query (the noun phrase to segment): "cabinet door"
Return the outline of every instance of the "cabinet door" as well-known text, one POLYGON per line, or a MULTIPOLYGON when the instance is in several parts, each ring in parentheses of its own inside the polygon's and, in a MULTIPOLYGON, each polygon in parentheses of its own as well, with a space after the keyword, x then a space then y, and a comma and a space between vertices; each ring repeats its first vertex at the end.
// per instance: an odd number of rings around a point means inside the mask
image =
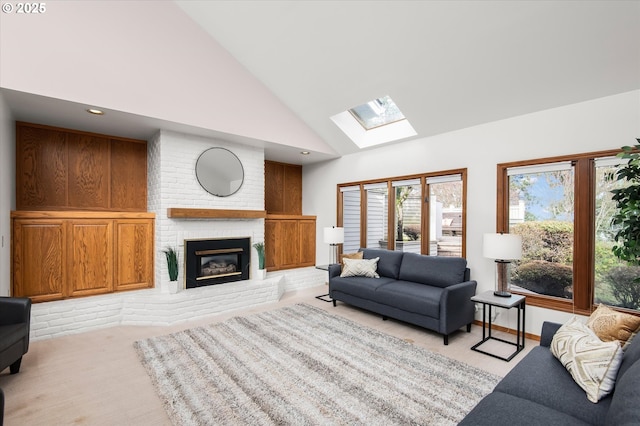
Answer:
POLYGON ((265 208, 268 213, 284 213, 284 199, 285 195, 284 188, 284 164, 265 161, 265 208))
POLYGON ((265 265, 268 271, 291 268, 296 267, 299 261, 298 242, 298 220, 265 220, 265 265))
POLYGON ((302 215, 302 167, 295 165, 284 165, 284 185, 282 189, 284 194, 284 198, 283 200, 284 206, 283 211, 285 214, 298 215, 302 215))
POLYGON ((279 233, 279 221, 275 220, 267 220, 265 222, 265 267, 268 271, 277 270, 279 265, 281 264, 279 253, 276 249, 279 243, 278 242, 279 238, 277 236, 279 233))
POLYGON ((298 266, 300 257, 300 254, 298 250, 299 234, 298 220, 280 220, 280 241, 277 248, 280 252, 280 257, 282 261, 280 267, 283 268, 293 268, 298 266))
POLYGON ((154 258, 153 253, 154 229, 153 220, 145 219, 131 219, 129 220, 115 220, 115 227, 116 240, 115 245, 115 291, 124 290, 153 287, 153 264, 154 258))
POLYGON ((110 148, 108 139, 87 135, 74 134, 70 133, 67 137, 68 157, 68 205, 76 208, 108 210, 109 206, 109 169, 110 165, 109 156, 110 148))
POLYGON ((107 293, 113 292, 113 220, 92 219, 90 220, 73 220, 69 222, 68 237, 67 265, 68 271, 68 297, 107 293))
POLYGON ((18 125, 16 131, 16 202, 18 210, 43 209, 58 209, 67 206, 67 180, 68 176, 67 163, 66 133, 59 131, 18 125))
POLYGON ((66 265, 64 261, 66 244, 66 236, 64 222, 60 220, 35 220, 24 219, 13 221, 13 260, 12 264, 13 270, 12 297, 30 297, 35 302, 55 300, 62 298, 66 271, 66 265))
POLYGON ((111 171, 110 175, 111 181, 110 189, 111 193, 111 209, 123 211, 147 211, 147 145, 144 143, 138 143, 115 140, 111 140, 111 171))
POLYGON ((299 266, 311 266, 315 265, 316 255, 316 220, 299 220, 299 252, 300 256, 299 261, 299 266))

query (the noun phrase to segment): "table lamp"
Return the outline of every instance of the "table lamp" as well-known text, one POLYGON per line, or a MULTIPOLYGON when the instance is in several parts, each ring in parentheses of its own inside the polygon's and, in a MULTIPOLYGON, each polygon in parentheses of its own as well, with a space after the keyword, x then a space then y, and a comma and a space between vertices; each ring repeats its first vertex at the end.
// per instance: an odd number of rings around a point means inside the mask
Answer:
POLYGON ((497 270, 496 279, 496 287, 493 295, 503 297, 511 297, 508 267, 512 260, 516 260, 522 258, 522 237, 518 235, 506 233, 496 233, 494 234, 484 234, 483 243, 483 256, 495 260, 497 270))

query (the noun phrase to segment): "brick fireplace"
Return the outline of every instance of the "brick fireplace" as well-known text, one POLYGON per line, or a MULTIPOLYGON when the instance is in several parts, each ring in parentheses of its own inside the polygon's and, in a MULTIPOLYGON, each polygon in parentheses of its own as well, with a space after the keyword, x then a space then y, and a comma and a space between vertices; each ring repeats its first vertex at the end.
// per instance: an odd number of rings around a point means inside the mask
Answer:
POLYGON ((179 273, 178 282, 188 288, 185 268, 184 245, 185 240, 220 239, 245 237, 249 238, 249 249, 246 255, 250 270, 246 271, 249 277, 254 276, 258 266, 255 250, 250 249, 252 244, 264 240, 264 218, 187 219, 167 217, 167 209, 174 208, 245 210, 264 210, 264 153, 262 149, 214 139, 166 131, 160 131, 148 145, 148 209, 156 214, 155 257, 155 278, 156 286, 167 278, 167 266, 161 251, 168 246, 176 247, 179 255, 179 273), (220 147, 228 149, 236 155, 242 163, 245 175, 242 187, 234 194, 228 197, 217 197, 206 192, 199 184, 195 174, 196 161, 202 152, 211 147, 220 147))

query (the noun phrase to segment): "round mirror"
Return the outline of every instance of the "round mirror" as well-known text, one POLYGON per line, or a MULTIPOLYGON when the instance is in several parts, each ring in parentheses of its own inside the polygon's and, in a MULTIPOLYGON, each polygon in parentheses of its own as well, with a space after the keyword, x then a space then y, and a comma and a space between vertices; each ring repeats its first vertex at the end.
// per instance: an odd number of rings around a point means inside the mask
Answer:
POLYGON ((224 148, 211 148, 203 152, 199 157, 196 164, 196 175, 199 183, 206 191, 215 196, 224 197, 232 195, 239 190, 243 183, 244 176, 244 172, 242 164, 236 155, 224 148))

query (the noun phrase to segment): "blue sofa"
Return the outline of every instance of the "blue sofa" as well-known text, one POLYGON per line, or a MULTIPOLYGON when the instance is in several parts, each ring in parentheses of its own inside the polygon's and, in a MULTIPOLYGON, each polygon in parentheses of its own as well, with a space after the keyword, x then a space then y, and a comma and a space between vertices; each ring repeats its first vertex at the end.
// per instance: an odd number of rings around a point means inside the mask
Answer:
POLYGON ((475 306, 470 298, 475 295, 477 282, 470 280, 470 271, 466 266, 466 260, 462 258, 428 256, 397 251, 362 248, 364 260, 378 257, 377 272, 380 278, 357 277, 341 277, 341 265, 333 264, 329 266, 329 293, 334 305, 339 301, 382 315, 383 319, 392 318, 420 326, 444 335, 444 344, 448 345, 448 336, 465 325, 468 332, 474 319, 475 306))
POLYGON ((488 426, 513 425, 525 426, 530 425, 612 425, 640 425, 640 338, 636 337, 625 350, 613 393, 594 403, 588 400, 584 390, 576 384, 570 374, 552 353, 550 347, 553 336, 562 324, 545 322, 542 329, 540 345, 534 348, 498 383, 493 392, 484 398, 463 420, 460 425, 488 426))

